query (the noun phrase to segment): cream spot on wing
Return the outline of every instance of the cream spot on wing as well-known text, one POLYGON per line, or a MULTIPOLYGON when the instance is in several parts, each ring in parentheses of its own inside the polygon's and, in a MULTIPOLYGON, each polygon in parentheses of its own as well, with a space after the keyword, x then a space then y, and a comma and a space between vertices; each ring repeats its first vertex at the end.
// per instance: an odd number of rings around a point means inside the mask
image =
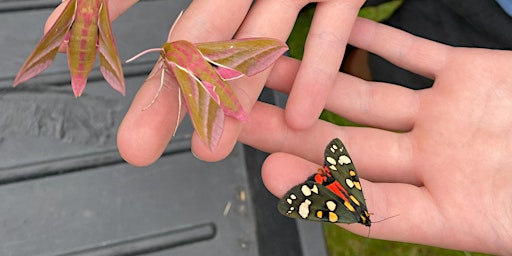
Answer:
POLYGON ((335 165, 336 164, 336 160, 334 158, 330 157, 326 157, 327 163, 328 161, 331 165, 335 165))
POLYGON ((342 165, 346 164, 350 164, 351 163, 351 159, 345 155, 341 155, 343 156, 340 156, 338 162, 342 165))
POLYGON ((353 188, 354 186, 354 184, 352 180, 348 178, 345 180, 346 185, 350 188, 353 188))
POLYGON ((319 193, 318 188, 316 185, 313 185, 312 189, 311 187, 311 192, 316 193, 314 194, 318 194, 319 193))
POLYGON ((311 190, 307 185, 303 185, 301 188, 301 192, 302 192, 304 196, 309 197, 307 196, 311 196, 311 190))
POLYGON ((327 201, 326 203, 326 207, 331 211, 335 211, 336 207, 336 203, 332 201, 327 201))
POLYGON ((310 206, 312 202, 308 199, 307 199, 299 205, 299 209, 298 212, 301 217, 305 219, 309 216, 309 206, 310 206))

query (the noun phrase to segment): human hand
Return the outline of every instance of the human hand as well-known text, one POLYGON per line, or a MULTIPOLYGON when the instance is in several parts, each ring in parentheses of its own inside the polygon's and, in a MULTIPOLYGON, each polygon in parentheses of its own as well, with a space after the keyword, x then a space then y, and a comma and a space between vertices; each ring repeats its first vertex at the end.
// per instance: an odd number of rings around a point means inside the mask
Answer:
MULTIPOLYGON (((348 41, 357 47, 373 52, 404 68, 435 80, 433 88, 415 91, 391 84, 364 81, 343 73, 337 74, 335 86, 328 93, 326 108, 347 118, 374 128, 342 127, 319 120, 309 129, 295 130, 288 124, 283 110, 263 103, 256 104, 239 138, 242 142, 272 153, 263 164, 262 175, 267 188, 279 198, 292 186, 301 183, 323 163, 324 148, 332 138, 339 137, 346 145, 358 170, 369 211, 374 214, 370 237, 432 245, 441 247, 508 255, 512 250, 512 166, 512 132, 512 86, 512 51, 451 47, 416 37, 393 28, 358 18, 348 41)), ((267 82, 268 87, 288 93, 295 82, 300 63, 287 57, 277 62, 267 82)), ((339 225, 361 235, 368 235, 366 227, 354 225, 339 225)))
MULTIPOLYGON (((205 1, 195 0, 189 7, 175 26, 169 41, 183 39, 193 42, 201 42, 227 40, 232 38, 257 37, 270 37, 285 41, 293 27, 297 15, 301 8, 311 1, 304 0, 270 1, 256 1, 250 9, 252 1, 205 1)), ((118 147, 124 159, 133 165, 147 165, 157 160, 172 137, 177 122, 178 114, 177 88, 164 88, 155 103, 147 111, 140 111, 154 98, 160 82, 157 76, 145 82, 135 98, 118 131, 118 147)), ((359 0, 327 1, 320 2, 317 8, 318 18, 315 19, 308 45, 322 45, 322 49, 312 49, 308 46, 304 62, 316 68, 305 68, 305 78, 299 81, 311 81, 312 77, 316 80, 320 78, 324 81, 332 80, 341 60, 351 26, 363 1, 359 0), (341 37, 327 38, 335 31, 342 31, 341 37), (323 53, 323 49, 329 49, 329 54, 323 53), (314 73, 322 69, 320 74, 314 73)), ((213 152, 194 133, 192 141, 192 150, 198 158, 208 161, 220 160, 230 153, 238 137, 242 124, 234 119, 226 118, 222 136, 216 148, 213 152)), ((268 72, 264 72, 253 77, 238 79, 230 82, 244 109, 249 112, 261 92, 268 72)), ((320 111, 323 105, 316 108, 320 111)), ((331 83, 325 82, 326 87, 331 83)))

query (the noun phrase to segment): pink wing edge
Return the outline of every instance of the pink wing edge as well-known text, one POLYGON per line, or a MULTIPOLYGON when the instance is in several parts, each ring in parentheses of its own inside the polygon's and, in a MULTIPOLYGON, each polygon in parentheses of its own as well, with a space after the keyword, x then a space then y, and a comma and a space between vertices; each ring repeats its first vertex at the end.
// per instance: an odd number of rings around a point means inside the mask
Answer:
POLYGON ((110 84, 112 88, 119 92, 124 96, 126 93, 126 89, 123 70, 118 54, 118 51, 112 30, 108 10, 107 1, 103 1, 100 7, 100 14, 98 20, 99 35, 98 40, 99 40, 100 64, 100 69, 106 81, 110 84))
POLYGON ((52 64, 60 46, 69 32, 69 29, 73 22, 75 15, 75 10, 69 20, 65 21, 67 28, 63 35, 60 34, 54 35, 54 39, 49 37, 52 35, 51 31, 59 31, 57 27, 63 20, 66 13, 70 11, 70 8, 73 8, 72 4, 75 3, 75 9, 76 7, 76 1, 69 1, 67 6, 64 9, 48 32, 41 39, 20 69, 13 83, 13 87, 14 87, 29 80, 45 70, 52 64), (48 40, 50 44, 44 48, 42 48, 46 40, 48 40), (41 60, 46 58, 46 60, 40 63, 37 63, 41 60), (39 50, 41 53, 37 54, 39 50))
MULTIPOLYGON (((199 133, 199 137, 210 147, 208 148, 213 151, 217 145, 223 132, 224 118, 225 111, 222 106, 219 102, 218 95, 216 98, 212 96, 211 92, 213 91, 214 85, 206 85, 197 79, 191 73, 184 69, 183 69, 187 74, 189 79, 197 84, 201 84, 203 88, 212 99, 220 106, 217 110, 215 114, 215 118, 212 125, 211 138, 203 138, 199 133)), ((188 99, 185 95, 181 95, 184 101, 189 115, 193 112, 191 111, 188 99)), ((202 127, 207 127, 206 122, 207 124, 208 118, 201 118, 203 121, 202 127)), ((179 69, 176 63, 169 63, 172 69, 179 69)), ((191 121, 197 133, 199 129, 191 117, 191 121)), ((208 102, 203 103, 198 101, 197 105, 198 104, 207 104, 208 102)), ((175 72, 170 70, 164 70, 164 72, 175 72)), ((180 86, 182 86, 179 81, 177 81, 180 86)), ((205 136, 209 136, 208 135, 205 131, 205 136)), ((176 77, 176 75, 173 76, 176 77)))

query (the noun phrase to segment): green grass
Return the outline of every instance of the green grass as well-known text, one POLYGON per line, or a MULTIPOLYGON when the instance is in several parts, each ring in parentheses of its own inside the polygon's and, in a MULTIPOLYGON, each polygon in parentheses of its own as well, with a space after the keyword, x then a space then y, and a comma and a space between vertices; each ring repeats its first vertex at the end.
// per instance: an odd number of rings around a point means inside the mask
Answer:
MULTIPOLYGON (((407 243, 378 240, 359 236, 351 233, 333 224, 324 224, 324 230, 328 252, 330 256, 357 255, 377 255, 382 256, 391 255, 395 256, 399 255, 416 256, 438 255, 443 256, 478 256, 486 254, 481 254, 450 250, 439 248, 407 243)), ((287 43, 290 49, 289 52, 290 56, 298 59, 302 59, 305 41, 307 36, 315 8, 315 4, 310 4, 301 11, 287 43)), ((360 10, 359 15, 379 22, 389 18, 396 9, 402 4, 403 0, 395 0, 373 7, 365 7, 360 10)), ((331 112, 324 110, 320 118, 335 124, 347 126, 358 126, 358 125, 331 112)))
POLYGON ((364 255, 395 256, 399 255, 416 256, 429 256, 433 255, 440 256, 483 256, 488 254, 472 253, 468 252, 451 250, 428 246, 406 243, 372 239, 353 234, 345 230, 334 224, 326 224, 323 225, 328 251, 330 256, 343 256, 364 255))

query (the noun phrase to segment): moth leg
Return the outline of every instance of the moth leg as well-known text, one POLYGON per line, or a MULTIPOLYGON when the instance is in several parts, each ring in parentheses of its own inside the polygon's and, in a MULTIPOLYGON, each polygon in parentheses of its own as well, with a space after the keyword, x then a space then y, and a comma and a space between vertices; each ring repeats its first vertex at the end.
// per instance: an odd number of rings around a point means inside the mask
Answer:
POLYGON ((178 88, 178 113, 177 117, 176 124, 173 134, 173 138, 174 137, 177 131, 179 125, 181 113, 182 104, 182 100, 181 89, 178 88))
POLYGON ((150 73, 147 78, 146 81, 155 76, 159 71, 161 72, 161 76, 160 83, 159 87, 155 95, 149 104, 145 106, 142 110, 143 111, 144 111, 150 108, 156 101, 160 94, 162 90, 166 85, 165 75, 166 70, 163 67, 163 61, 159 61, 159 66, 154 68, 156 69, 150 73))

